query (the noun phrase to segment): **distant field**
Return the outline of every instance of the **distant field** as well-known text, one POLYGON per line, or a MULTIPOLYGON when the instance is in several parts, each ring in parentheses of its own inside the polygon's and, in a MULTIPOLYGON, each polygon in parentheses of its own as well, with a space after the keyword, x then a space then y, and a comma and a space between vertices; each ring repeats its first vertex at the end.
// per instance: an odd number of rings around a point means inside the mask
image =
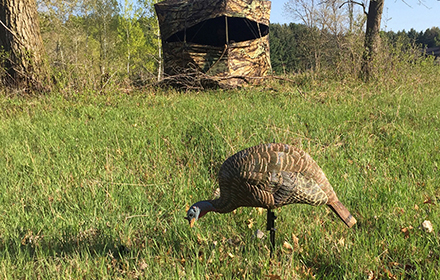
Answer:
POLYGON ((53 94, 34 97, 0 96, 0 279, 325 279, 438 279, 440 272, 440 70, 402 83, 376 84, 340 83, 311 81, 302 86, 280 83, 239 90, 183 93, 154 89, 126 94, 116 92, 104 94, 85 93, 53 94), (257 229, 265 231, 266 215, 248 207, 229 214, 208 214, 191 229, 183 218, 187 207, 199 200, 210 198, 217 187, 216 176, 222 161, 237 151, 264 142, 283 142, 296 145, 308 151, 323 169, 341 200, 359 222, 350 230, 327 208, 304 205, 293 205, 277 210, 277 249, 273 259, 269 259, 268 240, 253 237, 257 229), (426 219, 432 223, 434 231, 429 234, 420 227, 426 219))

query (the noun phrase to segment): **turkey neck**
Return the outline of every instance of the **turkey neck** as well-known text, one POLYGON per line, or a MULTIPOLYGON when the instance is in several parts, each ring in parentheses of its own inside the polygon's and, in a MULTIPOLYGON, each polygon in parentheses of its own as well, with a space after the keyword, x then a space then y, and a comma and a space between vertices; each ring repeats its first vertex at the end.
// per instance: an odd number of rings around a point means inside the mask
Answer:
POLYGON ((236 209, 238 207, 234 207, 230 200, 228 202, 228 200, 221 197, 220 198, 212 200, 208 200, 209 203, 211 203, 215 210, 212 210, 219 213, 227 213, 232 211, 236 209))

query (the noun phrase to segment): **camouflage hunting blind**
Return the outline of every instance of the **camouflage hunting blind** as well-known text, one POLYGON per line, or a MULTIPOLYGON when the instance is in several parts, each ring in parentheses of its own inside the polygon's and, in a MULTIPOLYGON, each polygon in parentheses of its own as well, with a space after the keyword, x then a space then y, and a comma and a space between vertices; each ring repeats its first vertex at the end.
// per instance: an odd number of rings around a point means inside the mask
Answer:
POLYGON ((270 68, 269 33, 269 23, 271 2, 264 0, 166 0, 155 5, 156 12, 158 17, 162 41, 164 74, 168 76, 176 76, 185 73, 201 73, 219 85, 226 87, 234 87, 246 81, 251 83, 258 81, 258 77, 265 76, 270 68))

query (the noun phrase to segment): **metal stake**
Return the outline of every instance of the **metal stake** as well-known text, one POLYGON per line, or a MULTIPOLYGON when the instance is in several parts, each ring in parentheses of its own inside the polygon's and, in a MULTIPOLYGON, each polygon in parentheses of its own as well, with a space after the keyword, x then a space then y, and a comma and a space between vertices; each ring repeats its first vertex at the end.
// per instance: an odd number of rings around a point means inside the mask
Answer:
POLYGON ((270 208, 267 211, 267 230, 271 231, 270 232, 270 241, 271 245, 270 250, 270 257, 274 256, 273 255, 273 252, 275 248, 275 219, 277 218, 270 208))

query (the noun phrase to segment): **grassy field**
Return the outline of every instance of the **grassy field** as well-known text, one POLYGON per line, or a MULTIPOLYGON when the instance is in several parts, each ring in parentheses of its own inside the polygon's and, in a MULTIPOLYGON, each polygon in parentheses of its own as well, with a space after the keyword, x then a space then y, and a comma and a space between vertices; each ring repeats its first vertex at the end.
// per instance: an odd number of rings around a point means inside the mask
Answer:
POLYGON ((433 72, 415 74, 401 82, 374 84, 320 82, 311 80, 302 86, 280 83, 239 90, 183 93, 153 89, 125 94, 65 93, 31 97, 0 96, 0 279, 308 279, 437 279, 440 272, 440 154, 440 72, 437 66, 433 72), (257 228, 265 232, 266 215, 257 209, 242 208, 231 214, 208 214, 191 229, 183 218, 187 207, 199 200, 210 199, 217 186, 216 175, 223 160, 239 150, 264 142, 283 142, 296 145, 308 151, 323 169, 342 201, 359 222, 350 230, 325 206, 291 205, 277 210, 277 249, 273 258, 269 259, 268 238, 259 239, 254 236, 257 228), (433 224, 434 232, 426 232, 420 226, 427 219, 433 224))

